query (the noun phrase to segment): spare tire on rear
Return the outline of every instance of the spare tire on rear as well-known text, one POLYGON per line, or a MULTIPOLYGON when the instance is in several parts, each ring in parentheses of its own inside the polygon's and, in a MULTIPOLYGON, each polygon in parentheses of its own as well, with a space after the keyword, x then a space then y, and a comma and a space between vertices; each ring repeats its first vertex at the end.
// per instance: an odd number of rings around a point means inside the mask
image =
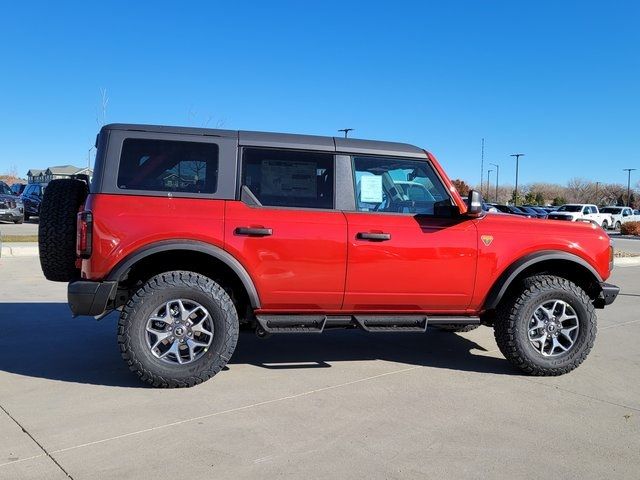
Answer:
POLYGON ((77 214, 88 194, 88 187, 85 182, 73 179, 58 179, 50 182, 46 187, 40 208, 39 225, 39 252, 41 267, 46 278, 52 281, 67 282, 78 278, 80 272, 76 267, 76 228, 77 214))

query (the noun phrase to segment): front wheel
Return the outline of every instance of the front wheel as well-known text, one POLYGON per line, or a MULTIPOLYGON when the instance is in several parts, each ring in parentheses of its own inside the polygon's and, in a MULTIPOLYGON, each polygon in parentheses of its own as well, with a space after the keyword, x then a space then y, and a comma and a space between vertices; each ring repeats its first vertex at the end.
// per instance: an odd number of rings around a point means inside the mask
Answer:
POLYGON ((155 276, 134 293, 123 309, 119 322, 118 340, 123 358, 141 380, 155 387, 172 388, 193 386, 207 380, 219 372, 227 363, 235 349, 239 330, 237 313, 234 304, 222 287, 212 280, 196 273, 184 271, 172 271, 155 276))
POLYGON ((580 287, 565 278, 548 275, 542 275, 527 278, 517 292, 499 306, 495 324, 495 336, 498 346, 505 357, 514 365, 528 374, 542 376, 551 376, 564 374, 576 368, 585 360, 594 344, 597 330, 597 322, 594 308, 590 299, 580 287))
POLYGON ((615 225, 615 230, 621 230, 621 222, 619 221, 617 221, 615 225))
POLYGON ((608 229, 609 225, 608 221, 607 220, 603 220, 602 224, 602 228, 605 230, 608 229))

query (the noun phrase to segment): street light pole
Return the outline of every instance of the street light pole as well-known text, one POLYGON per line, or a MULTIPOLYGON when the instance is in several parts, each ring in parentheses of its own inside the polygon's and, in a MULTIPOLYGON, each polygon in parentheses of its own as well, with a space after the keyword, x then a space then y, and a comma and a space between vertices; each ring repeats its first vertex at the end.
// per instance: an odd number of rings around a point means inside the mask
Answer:
POLYGON ((519 163, 519 159, 520 157, 526 155, 522 153, 518 153, 516 154, 512 154, 509 156, 516 157, 516 167, 515 186, 514 205, 517 206, 518 198, 518 183, 519 163))
POLYGON ((487 195, 489 195, 490 189, 490 174, 494 171, 493 169, 489 169, 487 172, 487 195))
POLYGON ((355 130, 352 128, 343 128, 345 129, 341 129, 337 130, 340 132, 344 132, 344 138, 348 138, 348 132, 355 130))
POLYGON ((495 196, 495 200, 497 204, 498 202, 498 192, 499 172, 499 165, 494 163, 491 163, 489 164, 496 167, 496 179, 495 196))
POLYGON ((622 170, 628 172, 628 176, 627 195, 627 199, 626 206, 629 207, 630 205, 630 177, 631 171, 633 171, 638 170, 635 168, 627 168, 622 170))

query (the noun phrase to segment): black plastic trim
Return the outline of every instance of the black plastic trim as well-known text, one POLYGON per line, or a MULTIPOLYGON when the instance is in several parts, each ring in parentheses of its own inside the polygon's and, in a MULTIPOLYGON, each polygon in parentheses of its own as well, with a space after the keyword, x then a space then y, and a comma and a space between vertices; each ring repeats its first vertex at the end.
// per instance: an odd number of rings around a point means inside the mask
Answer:
POLYGON ((612 304, 615 300, 621 289, 618 286, 604 282, 601 282, 600 285, 601 290, 599 295, 594 302, 594 306, 597 308, 603 308, 608 305, 612 304))
POLYGON ((109 301, 114 298, 117 286, 117 282, 113 281, 98 282, 81 280, 68 283, 68 303, 74 317, 80 315, 98 316, 106 311, 109 301))
POLYGON ((192 240, 170 240, 149 245, 131 254, 117 264, 108 276, 106 280, 120 282, 131 267, 141 260, 151 255, 162 252, 173 250, 184 250, 204 253, 223 262, 236 273, 247 291, 251 305, 255 309, 260 308, 260 301, 258 293, 253 281, 247 271, 242 264, 229 253, 218 247, 205 243, 192 240))
POLYGON ((597 282, 602 282, 602 279, 594 267, 584 260, 576 255, 565 252, 557 251, 540 251, 525 256, 516 261, 509 267, 505 271, 494 284, 484 303, 484 310, 490 310, 495 309, 511 284, 524 270, 540 262, 552 260, 563 260, 573 262, 583 267, 589 271, 597 282))

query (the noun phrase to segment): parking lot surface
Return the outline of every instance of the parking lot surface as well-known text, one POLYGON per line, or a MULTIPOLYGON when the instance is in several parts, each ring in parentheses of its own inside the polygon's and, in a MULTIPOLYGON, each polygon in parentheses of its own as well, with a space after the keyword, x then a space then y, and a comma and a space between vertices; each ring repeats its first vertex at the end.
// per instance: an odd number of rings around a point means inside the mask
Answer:
POLYGON ((338 331, 317 335, 283 335, 261 340, 250 333, 241 334, 237 350, 227 369, 203 385, 187 390, 155 390, 137 381, 121 360, 115 337, 115 314, 97 322, 90 318, 71 318, 65 301, 66 285, 46 282, 40 273, 37 256, 0 259, 0 447, 0 479, 191 478, 307 478, 311 479, 362 478, 639 478, 640 453, 640 267, 616 268, 610 281, 622 287, 622 293, 612 306, 599 312, 599 333, 594 349, 584 365, 568 375, 552 378, 527 377, 510 367, 498 351, 489 327, 463 334, 449 334, 430 329, 427 334, 367 334, 356 331, 338 331))
POLYGON ((3 236, 23 236, 38 235, 38 226, 37 219, 33 220, 31 219, 21 224, 17 224, 5 222, 0 222, 0 234, 3 236))

